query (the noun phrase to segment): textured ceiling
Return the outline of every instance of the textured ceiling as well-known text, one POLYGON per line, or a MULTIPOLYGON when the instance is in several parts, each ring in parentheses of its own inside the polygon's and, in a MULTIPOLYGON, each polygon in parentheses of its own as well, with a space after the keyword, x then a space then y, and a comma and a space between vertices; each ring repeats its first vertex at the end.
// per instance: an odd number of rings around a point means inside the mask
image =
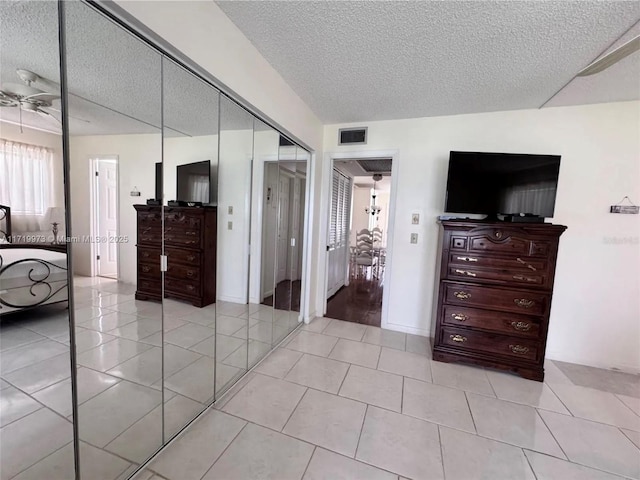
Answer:
MULTIPOLYGON (((533 108, 538 108, 640 19, 640 1, 589 1, 484 1, 353 2, 309 1, 218 1, 218 5, 243 32, 289 84, 325 123, 349 122, 533 108)), ((626 100, 639 98, 638 88, 633 83, 633 71, 638 65, 640 54, 636 53, 617 68, 623 72, 607 74, 607 79, 591 79, 575 83, 576 92, 556 97, 554 104, 594 103, 611 99, 626 100)))
MULTIPOLYGON (((215 134, 218 129, 218 91, 169 61, 163 60, 159 54, 81 2, 67 2, 67 65, 69 92, 70 131, 72 135, 128 134, 159 133, 163 117, 166 136, 193 136, 215 134), (164 105, 161 105, 161 88, 164 88, 164 105)), ((59 63, 57 17, 57 2, 10 2, 0 0, 0 85, 21 82, 15 72, 19 68, 33 71, 43 78, 34 87, 59 94, 59 63)), ((222 129, 251 128, 251 116, 241 109, 228 106, 223 102, 222 129)), ((59 129, 59 124, 54 120, 29 112, 22 112, 23 124, 54 131, 59 129)), ((15 108, 0 108, 0 119, 19 122, 19 110, 15 108)), ((59 110, 61 101, 56 100, 53 106, 59 110)), ((52 112, 59 120, 60 113, 52 112)))

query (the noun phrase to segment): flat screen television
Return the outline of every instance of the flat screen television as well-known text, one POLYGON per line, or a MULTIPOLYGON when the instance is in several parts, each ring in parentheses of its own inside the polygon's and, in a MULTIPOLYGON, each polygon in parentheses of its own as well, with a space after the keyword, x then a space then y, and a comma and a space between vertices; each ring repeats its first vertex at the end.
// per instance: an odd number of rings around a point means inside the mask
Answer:
POLYGON ((484 214, 493 217, 500 215, 529 215, 541 217, 553 217, 560 164, 560 155, 539 155, 450 151, 445 210, 450 213, 484 214))
POLYGON ((210 160, 186 164, 177 166, 177 196, 176 200, 187 202, 201 202, 205 204, 211 203, 211 173, 210 160))

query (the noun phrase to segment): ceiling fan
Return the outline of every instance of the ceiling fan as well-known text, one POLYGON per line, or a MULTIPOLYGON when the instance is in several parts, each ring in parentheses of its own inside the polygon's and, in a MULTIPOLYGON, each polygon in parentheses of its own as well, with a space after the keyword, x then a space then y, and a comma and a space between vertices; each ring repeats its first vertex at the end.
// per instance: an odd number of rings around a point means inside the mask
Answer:
POLYGON ((600 72, 608 68, 634 52, 640 50, 640 36, 637 36, 614 50, 595 61, 580 71, 577 76, 582 77, 592 75, 600 72))
MULTIPOLYGON (((35 113, 52 119, 59 124, 62 122, 50 112, 62 113, 59 109, 53 107, 53 101, 61 98, 58 94, 47 92, 33 86, 31 84, 44 79, 35 73, 27 70, 19 69, 15 71, 24 84, 8 83, 0 86, 0 107, 18 107, 20 115, 20 123, 22 123, 22 111, 35 113)), ((89 121, 73 117, 84 122, 89 123, 89 121)))

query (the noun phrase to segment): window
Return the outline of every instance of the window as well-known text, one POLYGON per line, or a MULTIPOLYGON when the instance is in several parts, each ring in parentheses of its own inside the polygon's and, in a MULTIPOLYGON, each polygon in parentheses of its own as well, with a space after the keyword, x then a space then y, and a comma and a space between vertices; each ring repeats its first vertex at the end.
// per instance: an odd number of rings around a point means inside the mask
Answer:
POLYGON ((39 146, 26 144, 0 139, 0 204, 11 206, 12 215, 30 216, 43 215, 51 205, 52 185, 53 153, 51 149, 39 146))

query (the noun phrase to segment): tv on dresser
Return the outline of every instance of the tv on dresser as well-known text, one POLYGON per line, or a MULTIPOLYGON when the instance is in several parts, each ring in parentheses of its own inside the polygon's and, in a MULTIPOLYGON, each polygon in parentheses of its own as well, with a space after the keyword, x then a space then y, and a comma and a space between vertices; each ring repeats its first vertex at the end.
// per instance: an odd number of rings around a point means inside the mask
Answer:
POLYGON ((446 204, 447 210, 462 213, 487 214, 487 219, 452 218, 440 221, 439 278, 433 332, 433 360, 465 363, 511 371, 531 380, 544 381, 544 362, 557 256, 560 237, 567 227, 544 222, 544 217, 553 215, 560 157, 511 154, 482 154, 470 152, 451 152, 446 204), (534 223, 514 223, 496 220, 504 213, 509 221, 515 216, 533 216, 539 219, 534 223), (474 182, 487 182, 491 185, 470 186, 474 182))

